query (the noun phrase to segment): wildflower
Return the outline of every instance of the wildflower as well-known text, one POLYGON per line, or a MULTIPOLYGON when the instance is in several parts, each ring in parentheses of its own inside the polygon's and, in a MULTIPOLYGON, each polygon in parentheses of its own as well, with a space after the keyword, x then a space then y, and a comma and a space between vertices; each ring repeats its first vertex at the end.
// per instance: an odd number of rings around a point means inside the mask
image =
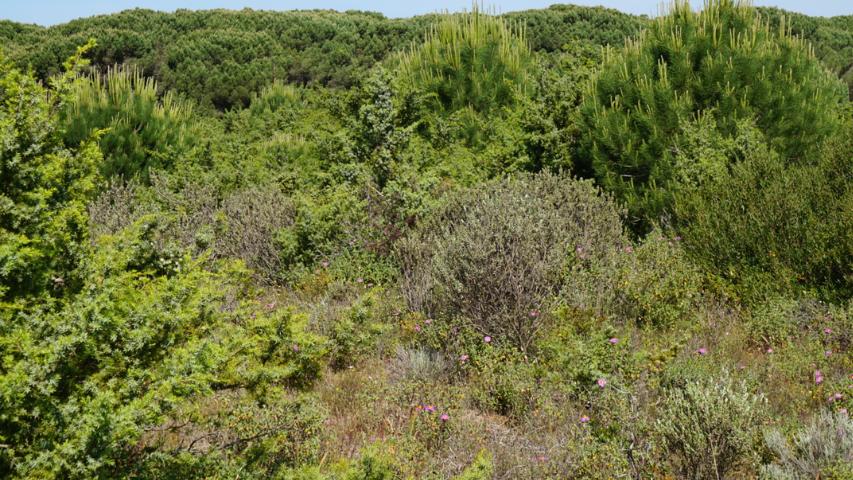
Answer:
POLYGON ((469 355, 465 354, 464 354, 459 357, 459 361, 462 363, 466 362, 469 358, 469 355))
POLYGON ((597 385, 601 388, 604 388, 607 384, 608 383, 606 379, 602 378, 600 378, 596 381, 597 385))
POLYGON ((536 460, 543 463, 547 461, 547 457, 543 455, 541 455, 536 457, 536 460))
POLYGON ((580 417, 580 423, 585 424, 589 422, 590 420, 591 419, 587 416, 584 416, 580 417))
POLYGON ((838 410, 839 414, 846 416, 848 413, 847 409, 846 408, 842 408, 838 410))
POLYGON ((768 354, 772 354, 773 352, 773 348, 767 348, 766 353, 768 354))
POLYGON ((424 408, 425 411, 430 413, 434 413, 436 409, 435 408, 433 405, 426 405, 424 408))
POLYGON ((419 333, 420 331, 421 333, 421 329, 420 325, 416 324, 415 323, 414 330, 419 333))
POLYGON ((823 330, 824 333, 828 335, 833 333, 833 330, 831 328, 827 327, 823 330))
POLYGON ((823 373, 819 370, 815 370, 814 375, 814 380, 815 384, 821 384, 824 380, 823 373))
POLYGON ((624 250, 625 253, 633 253, 633 247, 630 245, 629 245, 625 247, 624 250))
POLYGON ((362 283, 364 282, 363 278, 359 277, 360 278, 357 278, 356 282, 358 283, 362 283))
POLYGON ((611 338, 608 341, 610 344, 615 345, 619 343, 619 339, 615 337, 611 338))
POLYGON ((490 343, 491 341, 492 340, 490 336, 485 336, 484 339, 483 339, 485 343, 490 343))
POLYGON ((298 344, 293 344, 292 348, 294 352, 299 352, 300 350, 298 344))
POLYGON ((529 316, 532 318, 536 318, 540 316, 540 312, 538 309, 534 309, 530 311, 529 316))
POLYGON ((440 416, 440 420, 443 422, 447 422, 449 419, 450 418, 448 414, 445 413, 440 416))
POLYGON ((269 303, 264 306, 269 310, 271 310, 275 308, 276 304, 276 302, 274 301, 269 303))
POLYGON ((329 263, 328 261, 324 261, 320 263, 322 264, 321 265, 324 269, 329 267, 329 263))
POLYGON ((828 402, 831 403, 842 400, 843 399, 843 395, 840 393, 835 393, 828 398, 828 402))
POLYGON ((830 357, 832 354, 832 350, 826 350, 825 353, 825 357, 830 357))
POLYGON ((708 351, 707 350, 705 347, 702 347, 698 349, 696 353, 700 355, 706 355, 708 351))
POLYGON ((427 325, 430 325, 432 322, 432 320, 428 318, 423 322, 427 325))

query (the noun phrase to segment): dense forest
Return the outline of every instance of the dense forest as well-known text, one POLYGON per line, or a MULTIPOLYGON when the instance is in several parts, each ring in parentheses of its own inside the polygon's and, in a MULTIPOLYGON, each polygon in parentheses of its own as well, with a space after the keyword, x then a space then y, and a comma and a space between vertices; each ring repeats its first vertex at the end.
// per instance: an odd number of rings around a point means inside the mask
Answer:
POLYGON ((27 479, 279 479, 283 480, 502 479, 853 479, 853 214, 853 16, 816 18, 734 0, 708 0, 700 11, 678 0, 653 19, 571 4, 498 15, 483 9, 392 20, 374 12, 213 10, 166 13, 137 9, 48 27, 0 22, 0 477, 27 479))

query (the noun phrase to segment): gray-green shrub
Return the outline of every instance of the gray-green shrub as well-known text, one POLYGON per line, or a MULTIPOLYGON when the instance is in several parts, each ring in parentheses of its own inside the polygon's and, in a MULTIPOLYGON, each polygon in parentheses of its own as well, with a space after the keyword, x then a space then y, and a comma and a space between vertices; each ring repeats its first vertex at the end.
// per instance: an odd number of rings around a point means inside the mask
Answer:
POLYGON ((524 350, 530 347, 542 323, 544 307, 561 288, 564 274, 574 264, 593 262, 616 254, 625 241, 620 220, 621 209, 590 182, 575 180, 565 176, 544 173, 537 175, 525 175, 492 182, 454 196, 442 209, 402 243, 400 250, 403 273, 403 289, 412 310, 421 310, 433 317, 463 317, 469 319, 483 335, 493 336, 497 342, 510 342, 524 350))
POLYGON ((809 480, 817 478, 837 479, 850 478, 841 474, 853 475, 853 420, 845 413, 823 412, 812 419, 810 423, 796 433, 790 441, 778 429, 766 432, 765 441, 775 457, 774 463, 763 467, 762 478, 778 480, 809 480))
POLYGON ((669 389, 656 428, 662 442, 662 446, 672 460, 673 466, 680 478, 699 480, 724 478, 740 463, 754 454, 761 420, 762 396, 751 393, 745 384, 736 382, 727 373, 719 377, 687 381, 684 386, 669 389))

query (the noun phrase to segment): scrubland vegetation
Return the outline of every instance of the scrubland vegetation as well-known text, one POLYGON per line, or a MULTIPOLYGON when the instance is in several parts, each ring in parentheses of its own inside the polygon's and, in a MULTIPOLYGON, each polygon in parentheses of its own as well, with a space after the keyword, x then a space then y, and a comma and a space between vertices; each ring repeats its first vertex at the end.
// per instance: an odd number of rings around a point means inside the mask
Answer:
POLYGON ((0 477, 14 478, 370 480, 415 479, 853 479, 853 123, 849 85, 853 85, 853 17, 813 18, 731 0, 709 0, 700 12, 679 1, 658 18, 634 17, 608 9, 561 6, 497 16, 482 10, 393 20, 367 12, 132 11, 47 28, 0 21, 0 477))

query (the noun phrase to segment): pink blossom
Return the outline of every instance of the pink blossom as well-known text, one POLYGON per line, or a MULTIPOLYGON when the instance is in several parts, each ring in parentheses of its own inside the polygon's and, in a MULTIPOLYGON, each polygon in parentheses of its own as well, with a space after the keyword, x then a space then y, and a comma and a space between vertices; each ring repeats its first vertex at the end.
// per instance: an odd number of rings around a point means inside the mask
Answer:
POLYGON ((428 318, 423 322, 427 325, 430 325, 432 322, 432 320, 428 318))
POLYGON ((821 371, 819 370, 815 370, 814 375, 814 380, 815 384, 819 384, 823 383, 824 379, 824 377, 821 371))
POLYGON ((264 306, 269 310, 271 310, 275 308, 276 304, 276 302, 274 301, 269 303, 264 306))
POLYGON ((440 420, 443 422, 447 422, 450 418, 448 414, 445 413, 440 416, 440 420))
POLYGON ((704 347, 700 347, 696 352, 697 354, 702 355, 706 355, 708 352, 706 348, 704 347))
POLYGON ((839 414, 847 416, 848 412, 846 408, 842 408, 838 410, 839 414))
POLYGON ((428 405, 424 407, 424 409, 425 411, 431 413, 435 412, 436 408, 432 405, 428 405))
POLYGON ((825 353, 825 357, 830 357, 832 354, 832 350, 827 350, 823 353, 825 353))
POLYGON ((615 345, 619 343, 619 339, 615 337, 611 338, 608 341, 610 344, 615 345))
POLYGON ((830 328, 828 327, 824 329, 823 332, 828 335, 833 333, 833 330, 830 328))
POLYGON ((580 417, 580 423, 586 424, 587 423, 591 420, 590 419, 588 416, 584 416, 580 417))
POLYGON ((624 250, 625 253, 633 253, 634 250, 632 246, 630 245, 629 245, 625 247, 624 250))
POLYGON ((459 357, 459 361, 463 363, 467 361, 469 359, 469 355, 465 354, 464 354, 459 357))
POLYGON ((483 339, 485 343, 490 343, 492 339, 490 336, 485 336, 483 339))
POLYGON ((421 333, 421 329, 420 325, 416 324, 414 327, 414 330, 419 333, 420 331, 421 333))
POLYGON ((531 318, 535 318, 540 316, 540 312, 538 309, 534 309, 530 311, 529 315, 531 318))
POLYGON ((606 379, 602 378, 600 378, 596 381, 597 385, 601 388, 604 388, 607 384, 608 383, 606 379))
POLYGON ((774 352, 773 348, 767 348, 766 353, 771 354, 774 352))
POLYGON ((828 398, 828 402, 831 403, 837 401, 839 401, 843 399, 843 395, 840 393, 835 393, 828 398))

